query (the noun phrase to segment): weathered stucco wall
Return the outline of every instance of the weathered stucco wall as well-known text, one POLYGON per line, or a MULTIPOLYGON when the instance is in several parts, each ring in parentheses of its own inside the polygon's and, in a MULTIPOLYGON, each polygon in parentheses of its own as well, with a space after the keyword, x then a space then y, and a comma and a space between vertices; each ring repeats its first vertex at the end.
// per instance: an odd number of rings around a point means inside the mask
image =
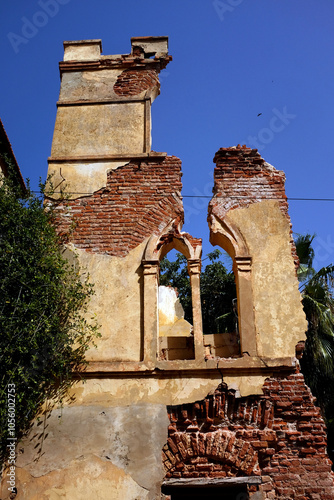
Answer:
POLYGON ((98 60, 100 56, 102 48, 101 40, 97 39, 93 40, 86 40, 74 41, 69 42, 64 40, 64 61, 77 61, 98 60))
MULTIPOLYGON (((18 494, 15 498, 19 500, 81 500, 85 498, 93 498, 97 500, 103 500, 111 498, 114 500, 123 500, 127 498, 142 500, 151 500, 149 491, 141 487, 122 469, 107 461, 102 460, 94 455, 87 455, 71 462, 66 469, 55 469, 49 474, 45 476, 35 477, 25 470, 20 471, 17 482, 18 494)), ((3 491, 2 496, 3 500, 10 500, 9 492, 3 491)))
POLYGON ((92 161, 69 163, 61 163, 60 167, 58 162, 49 161, 48 175, 50 176, 50 187, 52 185, 56 193, 51 197, 56 198, 60 197, 61 193, 65 194, 68 199, 76 199, 85 196, 90 195, 106 186, 107 182, 107 175, 109 171, 114 170, 127 164, 127 161, 118 161, 113 161, 90 162, 92 161))
POLYGON ((93 379, 89 379, 84 383, 78 384, 68 393, 75 398, 73 405, 88 406, 92 404, 96 404, 107 407, 128 405, 140 403, 161 404, 165 405, 186 403, 201 399, 214 390, 221 380, 221 374, 217 371, 213 373, 203 373, 196 376, 189 374, 178 374, 165 376, 164 374, 157 374, 152 376, 142 375, 138 372, 135 377, 130 374, 119 376, 111 376, 105 378, 93 379))
POLYGON ((177 336, 189 336, 193 328, 191 324, 184 319, 184 311, 179 299, 178 299, 176 290, 170 287, 163 286, 159 286, 158 299, 159 330, 159 337, 177 336))
POLYGON ((123 71, 121 68, 110 69, 110 67, 102 70, 88 71, 81 71, 66 73, 62 75, 61 89, 59 99, 61 102, 72 101, 85 101, 107 99, 117 99, 117 95, 114 91, 114 86, 118 77, 123 71))
POLYGON ((252 260, 252 275, 253 299, 257 337, 258 354, 263 357, 276 358, 295 355, 295 347, 298 342, 305 339, 305 333, 307 326, 305 315, 302 309, 300 296, 290 244, 290 227, 289 222, 279 208, 278 201, 269 200, 251 205, 247 208, 235 209, 229 213, 229 218, 241 231, 247 243, 252 260))
MULTIPOLYGON (((133 403, 129 406, 108 407, 104 406, 68 407, 53 411, 47 422, 47 437, 44 441, 42 450, 45 454, 42 461, 34 462, 38 437, 33 438, 28 447, 24 446, 24 453, 20 455, 17 464, 19 468, 19 499, 50 499, 116 498, 122 500, 126 498, 155 499, 160 489, 160 484, 164 474, 161 459, 161 450, 167 438, 168 419, 164 405, 142 404, 133 403), (21 467, 24 471, 21 475, 21 467)), ((34 432, 39 434, 43 426, 34 427, 34 432)))
POLYGON ((123 258, 114 256, 91 253, 78 249, 68 250, 66 256, 72 260, 77 259, 81 269, 88 273, 91 277, 94 287, 95 294, 90 301, 87 319, 93 318, 98 322, 101 335, 95 342, 96 346, 91 348, 87 353, 87 361, 140 361, 143 341, 143 334, 141 322, 142 298, 142 277, 141 262, 146 243, 145 241, 123 258), (73 255, 68 254, 73 251, 73 255))
MULTIPOLYGON (((116 101, 121 101, 120 96, 125 96, 130 99, 131 97, 136 100, 148 98, 154 99, 159 91, 160 86, 157 71, 144 68, 137 72, 120 68, 100 68, 99 70, 83 71, 78 72, 74 71, 63 74, 59 99, 59 103, 66 103, 78 101, 81 105, 83 101, 105 101, 109 100, 116 101)), ((116 55, 112 59, 116 62, 116 55)))
POLYGON ((134 154, 144 152, 145 112, 144 102, 136 103, 109 104, 63 107, 58 108, 51 157, 79 156, 125 154, 130 151, 134 154))
MULTIPOLYGON (((202 399, 216 388, 221 379, 219 373, 208 378, 180 377, 155 379, 139 376, 93 379, 88 379, 75 385, 68 395, 75 400, 68 406, 53 410, 45 428, 41 452, 45 454, 36 462, 39 451, 40 436, 43 431, 44 424, 36 422, 29 435, 19 446, 19 451, 16 470, 17 500, 56 500, 60 499, 79 500, 83 498, 145 500, 155 500, 159 497, 162 481, 165 475, 161 458, 161 450, 167 440, 168 420, 166 406, 202 399)), ((4 481, 1 492, 1 499, 6 500, 10 498, 4 481)))
MULTIPOLYGON (((223 246, 234 259, 234 267, 237 281, 247 278, 247 290, 243 292, 240 284, 238 301, 239 315, 247 310, 245 322, 254 314, 254 338, 258 356, 267 358, 294 357, 296 344, 305 338, 307 324, 302 307, 295 269, 296 259, 295 248, 291 238, 291 223, 287 211, 287 205, 284 187, 285 177, 283 172, 279 171, 264 161, 256 150, 244 147, 222 148, 216 153, 214 196, 209 205, 209 222, 212 242, 223 246), (248 266, 245 274, 245 262, 248 266)), ((241 336, 245 335, 241 330, 241 336)))
POLYGON ((268 375, 258 375, 250 374, 252 375, 236 376, 238 375, 224 376, 223 379, 224 383, 226 383, 229 389, 236 391, 236 397, 246 397, 251 395, 260 394, 263 392, 263 386, 268 375))

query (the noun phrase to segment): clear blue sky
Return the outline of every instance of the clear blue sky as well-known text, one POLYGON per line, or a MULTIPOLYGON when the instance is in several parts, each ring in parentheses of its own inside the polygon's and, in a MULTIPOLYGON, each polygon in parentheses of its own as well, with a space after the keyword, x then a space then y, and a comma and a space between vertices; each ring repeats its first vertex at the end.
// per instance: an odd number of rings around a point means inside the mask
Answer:
MULTIPOLYGON (((168 35, 170 52, 174 59, 163 73, 161 94, 153 105, 153 149, 180 157, 183 163, 183 195, 211 195, 213 166, 212 159, 218 147, 229 147, 239 143, 254 147, 258 144, 263 158, 277 168, 285 171, 287 178, 286 189, 288 197, 313 198, 333 198, 333 161, 332 157, 334 104, 333 30, 334 2, 330 0, 130 0, 115 1, 99 0, 4 0, 0 3, 1 49, 1 106, 0 113, 24 177, 29 177, 35 189, 39 178, 45 179, 50 152, 60 83, 58 65, 63 56, 63 40, 102 38, 103 54, 129 53, 131 36, 168 35), (273 118, 284 115, 278 121, 273 118)), ((294 232, 318 234, 315 243, 317 268, 334 261, 333 202, 289 201, 294 232)), ((185 198, 186 216, 184 230, 204 239, 204 253, 211 251, 206 220, 208 199, 185 198)))

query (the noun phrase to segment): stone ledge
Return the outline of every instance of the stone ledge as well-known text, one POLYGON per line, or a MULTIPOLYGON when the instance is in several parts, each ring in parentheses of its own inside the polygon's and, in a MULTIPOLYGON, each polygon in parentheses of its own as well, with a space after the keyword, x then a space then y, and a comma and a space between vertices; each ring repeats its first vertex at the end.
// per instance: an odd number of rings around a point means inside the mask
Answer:
POLYGON ((165 487, 199 487, 230 486, 246 484, 262 484, 262 476, 247 476, 245 477, 216 478, 191 478, 169 479, 164 480, 163 485, 165 487))
POLYGON ((130 96, 125 98, 121 96, 117 99, 109 99, 81 100, 61 100, 57 101, 57 107, 84 106, 92 105, 109 104, 118 104, 139 103, 143 103, 146 101, 151 101, 151 97, 146 97, 142 98, 132 97, 130 96))
POLYGON ((198 375, 202 377, 205 373, 209 376, 218 371, 224 370, 224 375, 233 374, 241 376, 246 375, 253 375, 266 374, 270 375, 274 372, 290 371, 295 369, 296 365, 296 358, 290 358, 268 359, 264 358, 244 356, 243 358, 234 358, 203 361, 189 360, 159 361, 149 363, 129 361, 130 362, 122 362, 94 361, 89 363, 84 373, 90 377, 100 376, 104 377, 114 374, 130 375, 133 374, 138 377, 143 376, 163 377, 171 375, 177 371, 189 375, 198 375))
POLYGON ((60 74, 67 72, 77 72, 93 70, 103 70, 107 68, 117 69, 136 68, 148 68, 160 70, 165 68, 170 61, 172 61, 172 55, 167 55, 162 57, 158 57, 154 59, 137 57, 126 54, 127 55, 121 55, 116 59, 112 56, 101 56, 91 60, 88 59, 84 60, 72 60, 60 61, 59 66, 60 74))
POLYGON ((49 157, 47 162, 55 162, 53 163, 62 162, 81 162, 85 161, 89 162, 96 161, 101 162, 99 161, 122 160, 148 160, 163 160, 167 156, 167 152, 150 152, 148 153, 122 154, 98 155, 67 156, 63 156, 49 157))

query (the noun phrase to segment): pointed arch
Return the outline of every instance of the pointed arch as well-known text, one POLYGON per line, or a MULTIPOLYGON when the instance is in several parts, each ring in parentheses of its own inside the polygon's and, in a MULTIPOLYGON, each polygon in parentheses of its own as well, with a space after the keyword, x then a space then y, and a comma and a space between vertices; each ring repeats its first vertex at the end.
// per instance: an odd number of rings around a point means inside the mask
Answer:
POLYGON ((257 356, 257 350, 253 295, 251 275, 252 269, 252 259, 246 241, 238 227, 226 216, 222 220, 211 213, 208 220, 210 229, 210 241, 213 245, 217 245, 224 249, 233 259, 233 269, 236 281, 240 340, 242 354, 246 353, 250 356, 257 356))
POLYGON ((158 297, 159 275, 159 264, 161 260, 171 249, 175 249, 184 255, 187 259, 192 295, 193 327, 194 331, 194 342, 195 360, 204 360, 204 352, 201 309, 200 294, 200 283, 202 240, 193 237, 189 234, 181 231, 181 219, 177 218, 172 221, 157 235, 152 235, 147 244, 142 261, 144 278, 144 361, 148 364, 154 364, 157 358, 159 329, 158 324, 158 297))
POLYGON ((184 255, 189 260, 197 260, 201 258, 202 246, 202 239, 193 238, 189 233, 181 232, 181 219, 178 217, 172 221, 157 235, 152 235, 147 244, 144 254, 143 261, 152 261, 156 260, 160 261, 171 249, 175 249, 184 255))

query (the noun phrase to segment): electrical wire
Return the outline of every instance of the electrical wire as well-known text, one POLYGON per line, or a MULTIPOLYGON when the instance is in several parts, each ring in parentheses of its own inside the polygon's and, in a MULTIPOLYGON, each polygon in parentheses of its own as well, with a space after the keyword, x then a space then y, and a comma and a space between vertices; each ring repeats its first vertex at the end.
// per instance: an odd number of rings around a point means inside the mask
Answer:
MULTIPOLYGON (((334 198, 315 198, 293 197, 287 197, 287 201, 312 201, 316 202, 320 201, 329 202, 334 202, 334 198)), ((224 198, 223 196, 198 195, 180 195, 184 198, 202 198, 211 199, 224 198)), ((229 196, 225 198, 231 199, 259 199, 262 197, 253 196, 253 197, 247 195, 243 196, 229 196)), ((95 193, 81 192, 68 192, 66 191, 65 195, 73 195, 90 196, 95 193)), ((263 200, 280 200, 285 199, 281 197, 264 197, 263 200)), ((64 194, 61 192, 54 192, 51 194, 64 194)), ((32 193, 39 193, 39 191, 34 191, 33 189, 32 193)), ((168 196, 171 194, 161 195, 164 196, 168 196)))

